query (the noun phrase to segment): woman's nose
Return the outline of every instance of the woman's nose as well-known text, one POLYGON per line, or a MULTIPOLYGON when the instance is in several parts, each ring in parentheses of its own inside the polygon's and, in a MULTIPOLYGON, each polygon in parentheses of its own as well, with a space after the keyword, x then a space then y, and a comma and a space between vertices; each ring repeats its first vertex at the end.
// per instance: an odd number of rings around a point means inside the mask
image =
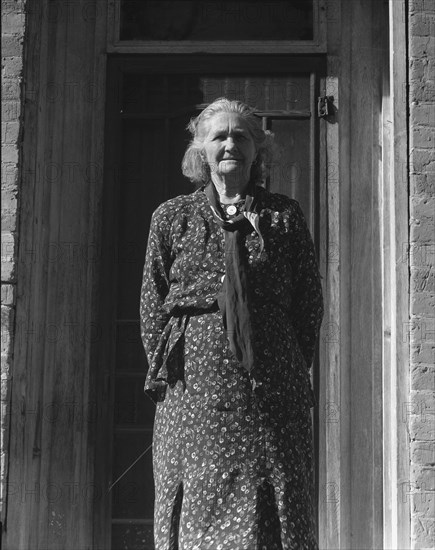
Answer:
POLYGON ((235 148, 235 142, 233 138, 232 137, 228 137, 226 140, 225 144, 225 148, 229 150, 235 148))

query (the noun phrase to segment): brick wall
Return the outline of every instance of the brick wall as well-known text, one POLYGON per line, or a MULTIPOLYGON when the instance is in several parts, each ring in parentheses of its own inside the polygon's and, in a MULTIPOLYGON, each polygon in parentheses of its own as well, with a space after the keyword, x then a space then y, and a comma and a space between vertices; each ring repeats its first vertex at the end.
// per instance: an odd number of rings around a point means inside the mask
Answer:
POLYGON ((435 371, 435 281, 434 274, 435 252, 435 232, 434 223, 435 199, 435 0, 409 0, 409 124, 410 146, 410 236, 409 250, 410 268, 411 357, 410 366, 411 393, 408 405, 409 430, 411 451, 410 485, 411 507, 411 532, 412 548, 432 548, 435 535, 435 371))
POLYGON ((1 134, 2 160, 2 192, 1 215, 2 246, 1 253, 1 410, 0 443, 0 507, 2 520, 4 515, 5 482, 7 470, 7 450, 9 417, 8 410, 10 387, 13 341, 14 309, 16 290, 18 212, 19 192, 19 164, 21 136, 23 45, 25 18, 24 8, 25 4, 24 0, 2 0, 2 111, 1 134))

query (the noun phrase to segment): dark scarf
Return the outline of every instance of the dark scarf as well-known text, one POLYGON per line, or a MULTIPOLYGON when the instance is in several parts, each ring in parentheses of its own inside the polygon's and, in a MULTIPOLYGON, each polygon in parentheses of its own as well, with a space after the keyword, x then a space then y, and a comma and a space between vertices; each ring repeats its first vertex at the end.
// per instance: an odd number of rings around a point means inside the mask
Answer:
POLYGON ((254 342, 252 327, 250 305, 250 291, 247 273, 247 261, 244 243, 244 238, 250 229, 250 223, 243 212, 256 212, 255 184, 249 186, 244 206, 241 213, 230 221, 225 220, 219 204, 213 183, 209 182, 204 190, 209 202, 216 221, 224 229, 225 243, 225 276, 221 291, 217 298, 218 304, 223 316, 223 320, 232 353, 247 371, 251 378, 254 389, 256 384, 253 370, 255 365, 254 342))

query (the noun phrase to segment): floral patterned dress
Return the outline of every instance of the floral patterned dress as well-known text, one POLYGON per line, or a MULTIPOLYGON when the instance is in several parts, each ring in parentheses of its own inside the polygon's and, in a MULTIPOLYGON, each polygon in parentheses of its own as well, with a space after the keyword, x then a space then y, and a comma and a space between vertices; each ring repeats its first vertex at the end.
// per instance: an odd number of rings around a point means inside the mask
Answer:
POLYGON ((312 240, 297 201, 257 187, 260 236, 252 227, 244 239, 252 297, 252 318, 257 362, 261 379, 260 392, 253 388, 248 374, 232 355, 216 302, 225 272, 224 233, 215 220, 203 188, 189 195, 180 196, 163 203, 153 214, 145 263, 140 305, 141 333, 149 364, 145 388, 157 400, 153 445, 153 462, 156 493, 154 533, 156 550, 179 550, 317 549, 313 523, 311 409, 313 400, 309 373, 323 311, 321 286, 312 240))

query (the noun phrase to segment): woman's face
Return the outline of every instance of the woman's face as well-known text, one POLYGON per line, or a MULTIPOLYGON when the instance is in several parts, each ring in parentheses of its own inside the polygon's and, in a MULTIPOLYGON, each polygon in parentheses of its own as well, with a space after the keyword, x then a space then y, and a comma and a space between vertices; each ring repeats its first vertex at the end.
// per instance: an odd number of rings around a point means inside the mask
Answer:
POLYGON ((206 160, 210 168, 212 176, 215 175, 221 178, 230 177, 234 177, 238 178, 245 183, 249 181, 251 166, 256 156, 256 147, 245 120, 239 115, 235 113, 227 113, 223 112, 216 115, 204 123, 204 151, 206 156, 206 160))

